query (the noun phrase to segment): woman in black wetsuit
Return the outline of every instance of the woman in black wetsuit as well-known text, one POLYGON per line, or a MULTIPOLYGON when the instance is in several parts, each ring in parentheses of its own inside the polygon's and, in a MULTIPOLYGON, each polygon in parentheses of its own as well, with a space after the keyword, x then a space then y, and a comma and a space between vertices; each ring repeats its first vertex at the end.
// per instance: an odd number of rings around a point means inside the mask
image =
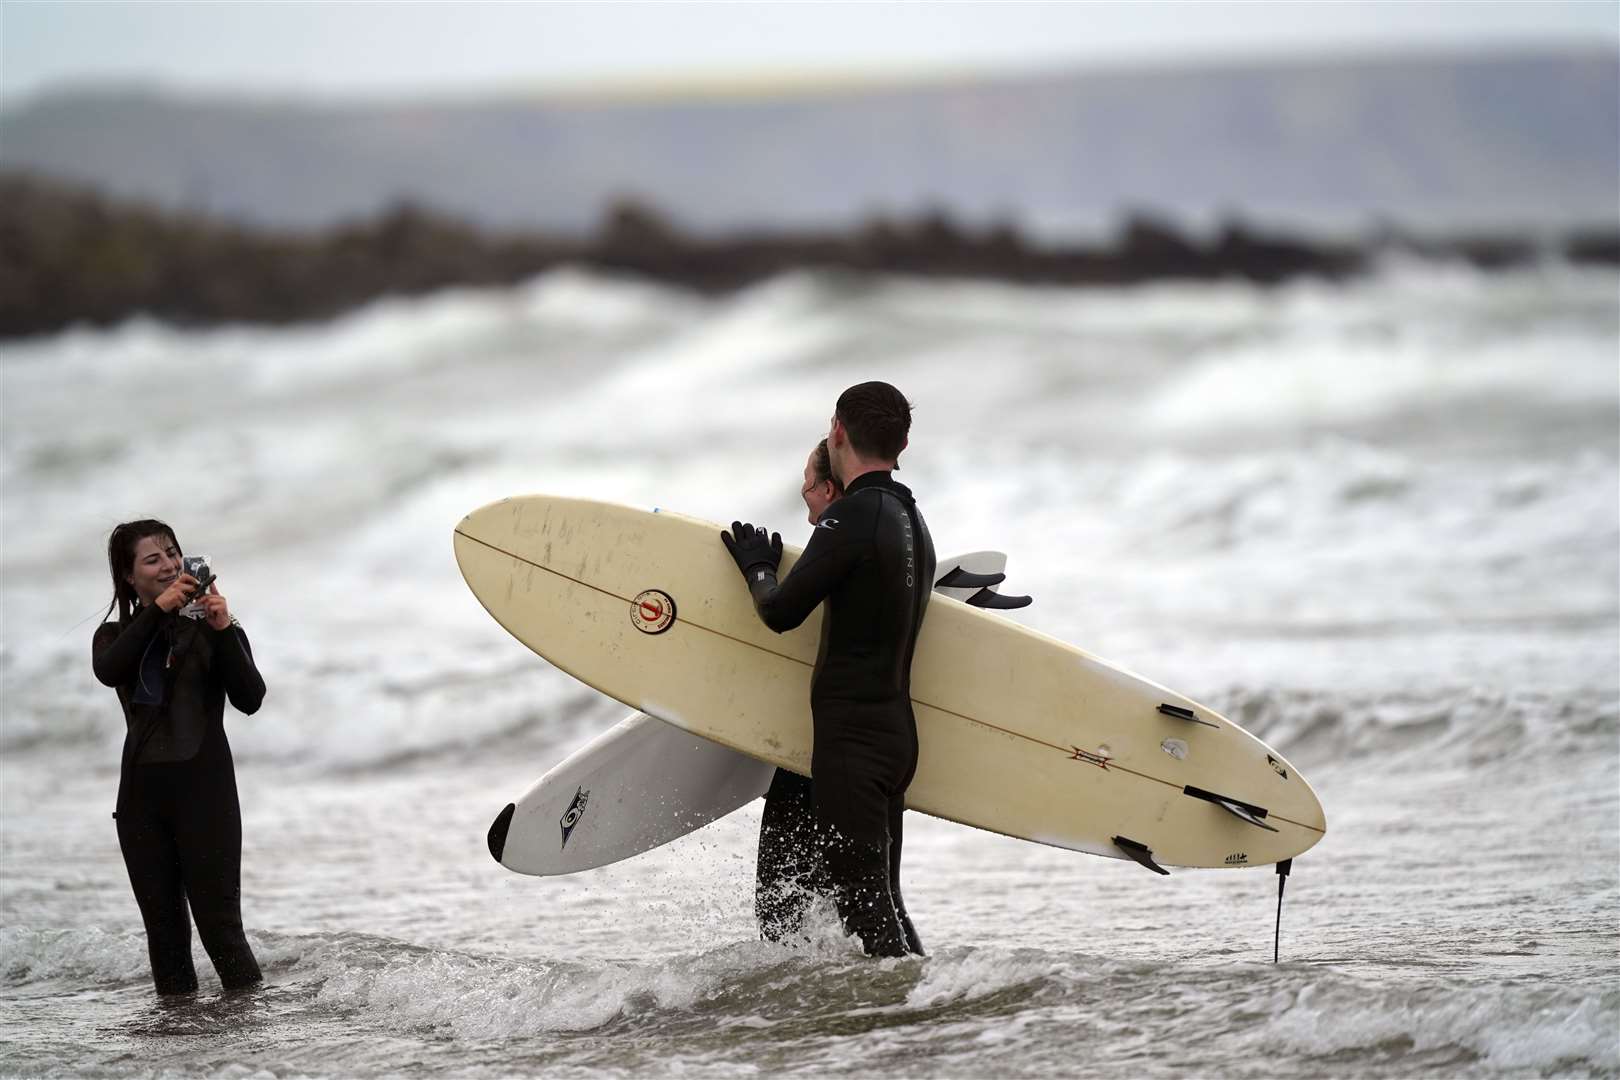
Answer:
POLYGON ((232 759, 223 724, 224 701, 248 715, 258 710, 266 691, 245 635, 216 586, 190 604, 200 582, 182 571, 181 550, 172 530, 159 520, 142 520, 119 525, 109 538, 108 555, 118 619, 102 623, 93 638, 93 669, 99 681, 116 690, 127 723, 115 817, 121 850, 146 929, 154 982, 159 994, 186 993, 198 988, 190 947, 190 914, 225 989, 237 989, 261 982, 262 976, 243 929, 240 907, 241 819, 232 759))
MULTIPOLYGON (((811 779, 778 767, 765 797, 758 843, 755 902, 757 919, 764 937, 775 942, 797 932, 814 896, 831 893, 820 857, 814 814, 811 779)), ((828 506, 843 495, 843 486, 832 473, 827 441, 823 438, 810 454, 805 465, 801 494, 813 526, 828 506)), ((891 885, 898 897, 898 865, 891 885)))

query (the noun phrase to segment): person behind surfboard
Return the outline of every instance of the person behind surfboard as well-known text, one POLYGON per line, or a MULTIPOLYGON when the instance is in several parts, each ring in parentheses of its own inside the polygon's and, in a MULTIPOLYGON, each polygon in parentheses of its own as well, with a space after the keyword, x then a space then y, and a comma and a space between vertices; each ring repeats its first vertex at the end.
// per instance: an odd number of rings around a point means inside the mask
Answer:
MULTIPOLYGON (((777 767, 764 798, 757 854, 755 907, 762 934, 768 940, 779 941, 796 931, 814 894, 827 892, 817 848, 811 779, 777 767)), ((814 525, 830 504, 843 495, 843 487, 832 474, 827 442, 824 437, 808 455, 800 493, 808 512, 809 523, 814 525)), ((898 880, 891 880, 891 891, 898 900, 898 880)))
POLYGON ((824 872, 845 928, 858 936, 870 956, 899 956, 923 951, 914 929, 901 915, 892 885, 900 860, 904 795, 917 763, 917 736, 910 698, 911 661, 936 571, 931 537, 909 489, 891 478, 909 434, 911 406, 894 386, 870 381, 850 388, 839 397, 827 441, 832 473, 846 490, 815 519, 816 528, 802 556, 786 577, 778 581, 781 536, 739 521, 721 537, 745 578, 761 620, 778 634, 796 628, 825 600, 821 642, 810 694, 814 725, 812 802, 824 872))

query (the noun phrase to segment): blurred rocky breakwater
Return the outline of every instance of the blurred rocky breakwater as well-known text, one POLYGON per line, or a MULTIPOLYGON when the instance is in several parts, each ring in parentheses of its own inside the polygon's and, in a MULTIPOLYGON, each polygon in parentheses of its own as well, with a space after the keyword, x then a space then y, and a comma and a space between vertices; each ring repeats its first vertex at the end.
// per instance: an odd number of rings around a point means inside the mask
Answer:
POLYGON ((1126 285, 1154 280, 1236 280, 1272 285, 1302 276, 1337 279, 1364 273, 1391 253, 1458 262, 1489 270, 1511 269, 1547 259, 1620 266, 1620 231, 1609 225, 1551 235, 1502 233, 1419 237, 1390 225, 1353 242, 1262 231, 1233 219, 1207 238, 1194 237, 1152 214, 1131 215, 1111 242, 1095 246, 1033 244, 1011 222, 970 230, 941 212, 903 221, 878 218, 844 232, 748 232, 706 237, 685 231, 646 204, 622 200, 609 207, 597 229, 582 238, 526 232, 495 233, 420 206, 402 203, 372 218, 313 232, 253 228, 210 217, 163 211, 28 174, 0 173, 0 338, 46 334, 81 324, 105 326, 142 314, 181 326, 236 322, 278 324, 324 320, 384 296, 416 296, 451 287, 507 285, 567 264, 642 277, 707 293, 725 293, 797 268, 1061 285, 1126 285))

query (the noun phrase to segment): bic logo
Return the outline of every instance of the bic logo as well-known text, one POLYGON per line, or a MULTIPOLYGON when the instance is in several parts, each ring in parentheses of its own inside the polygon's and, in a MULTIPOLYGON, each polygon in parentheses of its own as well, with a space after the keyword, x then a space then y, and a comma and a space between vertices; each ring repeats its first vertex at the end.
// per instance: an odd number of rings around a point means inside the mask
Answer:
POLYGON ((561 831, 561 847, 565 847, 572 832, 582 817, 588 804, 590 792, 581 787, 576 790, 576 794, 568 808, 559 820, 561 831))

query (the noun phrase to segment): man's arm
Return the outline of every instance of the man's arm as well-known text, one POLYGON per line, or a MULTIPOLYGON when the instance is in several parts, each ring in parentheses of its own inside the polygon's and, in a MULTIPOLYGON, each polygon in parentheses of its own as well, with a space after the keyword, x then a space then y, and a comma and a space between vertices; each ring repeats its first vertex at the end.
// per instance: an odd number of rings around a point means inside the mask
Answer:
POLYGON ((785 578, 778 581, 776 566, 771 564, 756 565, 746 573, 749 590, 761 619, 772 630, 779 634, 798 627, 850 571, 860 553, 860 545, 846 532, 816 528, 802 556, 785 578))

